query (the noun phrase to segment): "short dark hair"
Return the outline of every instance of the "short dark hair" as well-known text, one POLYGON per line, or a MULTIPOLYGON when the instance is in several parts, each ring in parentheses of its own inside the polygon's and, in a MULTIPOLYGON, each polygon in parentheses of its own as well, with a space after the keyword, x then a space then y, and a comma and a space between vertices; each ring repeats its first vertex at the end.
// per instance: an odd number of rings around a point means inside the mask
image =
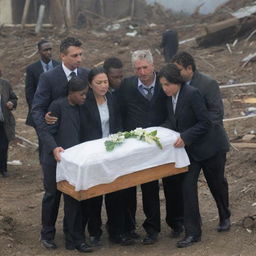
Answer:
POLYGON ((160 78, 164 77, 168 82, 176 84, 183 84, 185 82, 180 73, 180 71, 175 64, 168 64, 162 68, 161 69, 158 74, 159 78, 160 78))
POLYGON ((112 68, 119 69, 123 67, 123 63, 122 62, 119 58, 115 57, 111 57, 107 58, 104 62, 103 67, 108 74, 110 70, 112 68))
POLYGON ((61 41, 60 48, 60 52, 66 54, 67 50, 70 46, 80 47, 82 46, 82 42, 78 39, 73 37, 69 37, 65 38, 65 39, 61 41))
POLYGON ((89 83, 91 83, 94 77, 99 74, 104 73, 107 75, 106 70, 101 66, 97 66, 99 67, 95 67, 90 70, 88 74, 88 79, 89 83))
POLYGON ((68 95, 71 92, 75 92, 83 90, 87 88, 88 86, 88 81, 86 80, 84 80, 78 77, 72 77, 69 81, 67 85, 68 89, 68 95))
POLYGON ((172 59, 172 63, 176 63, 183 66, 185 68, 187 68, 190 64, 194 73, 196 70, 196 66, 195 61, 191 54, 187 53, 189 52, 181 51, 183 52, 178 52, 172 59))
POLYGON ((37 44, 38 50, 41 50, 42 45, 46 43, 50 43, 50 41, 45 39, 40 40, 37 44))

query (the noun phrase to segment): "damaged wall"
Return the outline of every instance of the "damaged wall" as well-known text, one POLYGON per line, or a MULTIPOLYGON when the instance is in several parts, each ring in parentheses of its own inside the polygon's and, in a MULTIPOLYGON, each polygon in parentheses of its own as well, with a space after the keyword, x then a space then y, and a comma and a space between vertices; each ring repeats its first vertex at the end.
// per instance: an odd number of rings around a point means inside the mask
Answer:
POLYGON ((0 24, 8 23, 12 23, 12 18, 11 5, 11 1, 9 0, 0 0, 0 24))

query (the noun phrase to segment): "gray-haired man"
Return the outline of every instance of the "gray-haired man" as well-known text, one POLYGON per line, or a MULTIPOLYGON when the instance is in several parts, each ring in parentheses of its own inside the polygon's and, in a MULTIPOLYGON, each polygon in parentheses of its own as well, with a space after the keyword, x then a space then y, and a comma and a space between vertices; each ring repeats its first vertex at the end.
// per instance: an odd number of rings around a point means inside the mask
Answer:
MULTIPOLYGON (((149 50, 139 50, 132 53, 131 60, 135 75, 124 79, 122 82, 120 89, 120 101, 122 117, 125 130, 129 131, 139 127, 145 128, 153 126, 159 126, 165 121, 166 115, 166 97, 162 89, 158 79, 157 74, 154 70, 153 57, 149 50)), ((159 187, 158 180, 141 185, 142 192, 143 208, 146 218, 143 224, 143 226, 147 234, 143 240, 143 244, 154 244, 157 240, 158 234, 160 231, 160 214, 159 191, 159 187)), ((125 220, 126 229, 133 237, 135 228, 136 198, 136 187, 127 189, 127 216, 131 217, 125 220)))

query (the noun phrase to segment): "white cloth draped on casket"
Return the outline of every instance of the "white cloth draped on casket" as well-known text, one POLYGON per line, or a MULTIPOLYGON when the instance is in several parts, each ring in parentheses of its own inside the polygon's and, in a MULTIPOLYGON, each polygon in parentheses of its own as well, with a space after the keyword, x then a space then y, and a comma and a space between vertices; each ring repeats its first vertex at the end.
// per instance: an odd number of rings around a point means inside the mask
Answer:
POLYGON ((188 166, 190 163, 186 152, 184 148, 174 148, 173 145, 179 135, 178 133, 166 128, 158 127, 151 127, 144 130, 150 131, 157 130, 157 134, 164 149, 160 149, 155 143, 151 144, 132 138, 126 139, 122 145, 116 147, 113 151, 109 152, 106 151, 104 143, 107 138, 90 141, 80 144, 65 150, 61 155, 61 160, 57 165, 57 171, 56 178, 57 182, 65 180, 75 187, 75 191, 85 190, 96 185, 113 182, 117 177, 135 172, 141 170, 169 163, 175 163, 175 168, 180 168, 188 166))

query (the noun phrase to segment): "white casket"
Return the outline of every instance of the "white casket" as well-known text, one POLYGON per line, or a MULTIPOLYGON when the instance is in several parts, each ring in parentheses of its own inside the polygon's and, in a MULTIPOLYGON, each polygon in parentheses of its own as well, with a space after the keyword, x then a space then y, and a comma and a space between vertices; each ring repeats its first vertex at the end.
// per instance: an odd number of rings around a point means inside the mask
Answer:
POLYGON ((179 135, 178 133, 166 128, 158 127, 151 127, 144 130, 149 131, 157 130, 157 134, 164 149, 160 149, 155 143, 151 144, 132 138, 126 139, 122 145, 118 146, 111 152, 106 151, 104 143, 108 138, 100 139, 86 142, 65 150, 61 155, 61 160, 57 165, 57 172, 56 177, 58 189, 63 192, 70 195, 78 200, 82 200, 144 183, 164 177, 184 172, 188 169, 186 167, 190 164, 189 159, 184 148, 174 148, 173 145, 179 135))

